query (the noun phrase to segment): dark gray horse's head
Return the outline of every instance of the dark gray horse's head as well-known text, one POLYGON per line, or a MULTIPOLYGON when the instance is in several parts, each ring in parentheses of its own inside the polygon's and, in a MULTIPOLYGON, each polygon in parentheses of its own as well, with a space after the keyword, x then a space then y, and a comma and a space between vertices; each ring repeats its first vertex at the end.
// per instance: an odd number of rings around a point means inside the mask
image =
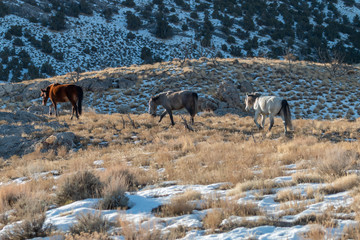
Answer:
POLYGON ((155 102, 155 97, 151 97, 148 104, 149 106, 149 111, 148 109, 149 114, 150 114, 154 117, 156 116, 157 104, 155 102))

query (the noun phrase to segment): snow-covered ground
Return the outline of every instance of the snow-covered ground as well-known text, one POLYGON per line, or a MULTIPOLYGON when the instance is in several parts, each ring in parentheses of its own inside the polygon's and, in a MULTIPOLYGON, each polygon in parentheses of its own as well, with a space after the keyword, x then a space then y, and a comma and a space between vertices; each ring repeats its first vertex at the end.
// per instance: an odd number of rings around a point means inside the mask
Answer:
MULTIPOLYGON (((220 183, 208 185, 178 185, 174 182, 166 182, 160 185, 148 186, 136 192, 129 192, 125 194, 129 199, 129 210, 98 210, 97 205, 101 199, 86 199, 46 211, 46 224, 51 224, 61 232, 67 232, 72 225, 76 223, 76 217, 84 213, 99 214, 104 218, 116 224, 120 219, 128 221, 143 229, 154 230, 159 230, 164 233, 180 226, 189 229, 183 239, 246 239, 250 238, 261 239, 303 239, 305 233, 309 231, 314 225, 307 225, 296 224, 297 220, 311 214, 321 214, 330 209, 335 213, 337 209, 346 208, 354 201, 348 191, 327 195, 320 200, 309 199, 296 202, 305 205, 303 210, 296 214, 291 214, 291 208, 287 209, 287 215, 281 207, 281 203, 276 200, 276 193, 286 188, 305 196, 306 189, 310 187, 314 189, 325 186, 325 184, 306 183, 288 187, 275 188, 271 189, 271 194, 266 194, 259 198, 259 190, 246 191, 237 201, 239 204, 249 202, 256 204, 265 215, 244 217, 236 216, 231 216, 223 220, 221 225, 232 223, 251 222, 255 223, 260 220, 276 219, 277 222, 282 222, 284 226, 279 226, 275 224, 263 225, 251 228, 243 227, 236 227, 227 232, 211 233, 203 229, 202 220, 211 209, 195 210, 190 214, 173 217, 160 217, 155 215, 152 210, 162 205, 169 203, 171 199, 178 195, 190 190, 198 192, 202 196, 200 200, 193 200, 192 203, 198 205, 206 199, 216 195, 219 199, 229 199, 229 190, 221 190, 226 183, 220 183)), ((333 217, 337 227, 325 229, 329 238, 336 239, 340 237, 345 227, 357 225, 353 214, 342 213, 333 217)), ((291 175, 272 179, 279 184, 286 184, 292 180, 291 175)), ((108 231, 113 239, 123 239, 116 226, 108 231)), ((292 173, 296 172, 296 164, 285 166, 292 173)), ((7 225, 0 231, 0 235, 6 231, 10 231, 13 225, 7 225)), ((40 239, 50 239, 48 238, 36 238, 40 239)))

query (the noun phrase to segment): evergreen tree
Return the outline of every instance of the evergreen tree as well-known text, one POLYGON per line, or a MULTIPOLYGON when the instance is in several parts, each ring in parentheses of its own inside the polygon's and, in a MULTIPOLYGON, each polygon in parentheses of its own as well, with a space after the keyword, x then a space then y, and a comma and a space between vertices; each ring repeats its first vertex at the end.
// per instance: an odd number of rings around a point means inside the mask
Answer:
POLYGON ((143 63, 149 64, 153 63, 153 61, 152 54, 150 49, 146 47, 143 47, 141 51, 141 57, 140 55, 141 59, 145 62, 143 63))
POLYGON ((29 63, 28 70, 28 78, 31 79, 35 79, 40 77, 39 68, 35 66, 31 63, 30 65, 29 63))
POLYGON ((60 31, 65 29, 65 15, 63 9, 61 10, 56 12, 55 16, 50 17, 50 21, 49 24, 51 30, 60 31))
POLYGON ((13 45, 16 46, 24 46, 24 45, 23 41, 19 38, 15 38, 13 42, 13 45))
POLYGON ((79 8, 81 13, 88 15, 92 15, 93 12, 88 2, 86 1, 88 0, 81 0, 79 4, 79 8))
POLYGON ((141 24, 141 19, 135 15, 130 11, 127 11, 126 14, 127 29, 130 30, 137 30, 141 28, 142 22, 141 24))
POLYGON ((22 65, 22 68, 27 68, 31 61, 30 55, 24 50, 21 50, 18 55, 22 65))
POLYGON ((7 31, 14 36, 21 37, 23 34, 22 30, 22 26, 18 25, 14 25, 7 31))
POLYGON ((355 17, 353 19, 353 25, 359 28, 360 28, 360 19, 359 15, 355 15, 355 17))
POLYGON ((66 15, 73 17, 78 17, 80 13, 80 8, 79 4, 74 3, 76 2, 70 2, 68 6, 66 11, 66 15))
POLYGON ((41 67, 41 73, 42 73, 46 74, 50 76, 54 76, 55 74, 55 72, 52 66, 49 62, 44 63, 41 67))
POLYGON ((156 31, 155 33, 156 37, 163 39, 165 39, 169 38, 173 36, 173 31, 171 27, 168 23, 165 15, 162 8, 160 8, 158 14, 157 12, 156 21, 156 31))
POLYGON ((136 5, 134 1, 135 0, 123 0, 125 1, 121 2, 121 4, 127 7, 135 7, 136 5))
POLYGON ((1 1, 0 2, 0 17, 4 17, 9 14, 9 9, 7 5, 1 1))
POLYGON ((45 34, 42 38, 41 45, 41 51, 45 53, 50 54, 52 53, 53 49, 50 42, 50 38, 49 36, 45 34))

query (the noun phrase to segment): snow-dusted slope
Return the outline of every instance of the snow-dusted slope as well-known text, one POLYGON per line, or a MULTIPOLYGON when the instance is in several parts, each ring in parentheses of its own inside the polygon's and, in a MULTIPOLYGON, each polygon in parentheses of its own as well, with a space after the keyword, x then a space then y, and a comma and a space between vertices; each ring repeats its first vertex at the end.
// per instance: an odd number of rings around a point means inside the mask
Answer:
MULTIPOLYGON (((30 79, 28 68, 18 63, 12 63, 10 67, 8 62, 19 57, 19 51, 25 50, 30 56, 32 64, 39 68, 40 74, 52 74, 40 69, 44 63, 50 63, 57 75, 73 71, 78 67, 83 71, 98 70, 108 67, 112 67, 142 63, 141 52, 144 47, 150 49, 153 59, 161 59, 166 61, 176 58, 210 56, 219 54, 225 57, 230 57, 234 54, 260 56, 279 57, 283 56, 290 42, 290 49, 299 59, 316 58, 318 41, 326 42, 328 50, 340 43, 354 56, 347 58, 357 61, 356 36, 358 29, 353 27, 355 17, 360 13, 358 0, 351 8, 347 6, 340 0, 335 4, 309 1, 308 6, 302 5, 293 5, 279 1, 275 3, 268 2, 259 9, 248 11, 247 2, 240 1, 235 5, 224 2, 225 9, 214 10, 219 7, 213 1, 182 1, 188 6, 187 10, 171 1, 163 1, 165 8, 164 12, 175 35, 167 39, 160 39, 155 36, 156 25, 156 16, 159 6, 152 1, 135 0, 135 7, 126 7, 118 1, 94 1, 92 5, 93 14, 76 17, 65 16, 66 24, 65 30, 55 31, 43 26, 42 22, 47 21, 52 16, 56 14, 58 9, 53 9, 51 4, 45 0, 39 0, 31 5, 22 0, 12 1, 7 0, 3 3, 10 5, 10 14, 0 19, 0 52, 7 48, 14 51, 9 57, 7 61, 1 60, 4 71, 0 71, 0 81, 30 79), (47 34, 50 38, 50 42, 53 49, 53 53, 44 53, 40 48, 33 47, 25 33, 27 33, 39 41, 47 34), (211 33, 210 47, 202 47, 200 43, 204 37, 204 22, 205 14, 204 10, 208 11, 210 21, 215 29, 211 33), (309 12, 305 29, 297 29, 299 17, 294 15, 288 22, 281 12, 281 4, 291 13, 301 16, 302 11, 309 12), (130 11, 141 19, 142 25, 139 30, 131 31, 127 29, 126 14, 130 11), (10 28, 15 25, 22 26, 23 36, 4 37, 10 28), (256 11, 252 15, 254 29, 244 29, 246 14, 252 11, 256 11), (332 21, 340 24, 333 34, 326 34, 326 29, 332 21), (105 8, 118 9, 113 14, 110 20, 105 19, 103 12, 105 8), (146 19, 141 15, 147 5, 151 6, 150 16, 146 19), (317 13, 323 13, 323 20, 321 24, 316 21, 317 13), (16 38, 20 38, 24 46, 13 45, 16 38), (34 14, 38 22, 30 21, 29 15, 34 14), (63 60, 55 57, 55 53, 63 53, 63 60), (170 22, 169 18, 176 16, 178 21, 170 22), (265 16, 275 22, 267 23, 265 16), (343 27, 350 28, 352 32, 348 33, 343 27), (285 27, 289 24, 292 34, 285 27), (184 31, 183 24, 189 28, 184 31), (193 43, 197 49, 190 48, 193 43), (230 6, 239 10, 232 10, 230 6), (319 37, 313 40, 314 35, 319 37), (22 15, 23 11, 28 14, 22 15), (276 35, 278 30, 280 35, 276 35), (335 6, 335 10, 331 6, 335 6)), ((255 7, 262 1, 256 1, 252 3, 255 7)))

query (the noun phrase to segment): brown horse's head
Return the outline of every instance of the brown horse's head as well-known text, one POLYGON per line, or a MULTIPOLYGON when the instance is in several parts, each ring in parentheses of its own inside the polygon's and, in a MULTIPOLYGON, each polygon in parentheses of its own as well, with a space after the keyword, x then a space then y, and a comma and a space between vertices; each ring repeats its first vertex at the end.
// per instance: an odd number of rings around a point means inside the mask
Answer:
POLYGON ((149 101, 149 111, 148 109, 149 114, 151 114, 154 118, 156 115, 157 105, 155 101, 156 101, 156 97, 151 97, 149 101))
POLYGON ((49 86, 45 89, 41 89, 41 97, 43 98, 43 102, 42 102, 44 106, 45 106, 49 97, 50 88, 49 86))

